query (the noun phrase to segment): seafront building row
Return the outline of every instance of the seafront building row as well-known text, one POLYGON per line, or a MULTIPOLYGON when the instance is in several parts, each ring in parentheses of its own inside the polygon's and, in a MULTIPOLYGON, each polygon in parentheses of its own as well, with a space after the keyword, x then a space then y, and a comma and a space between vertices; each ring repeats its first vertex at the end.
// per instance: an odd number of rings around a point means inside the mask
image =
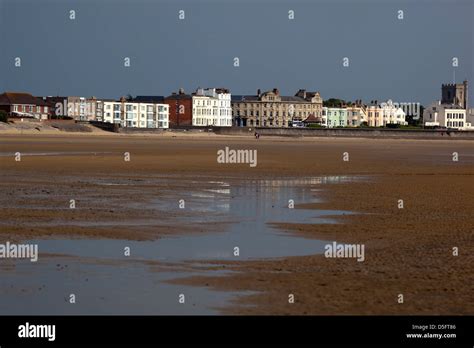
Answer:
MULTIPOLYGON (((9 117, 34 118, 42 120, 53 118, 69 118, 79 121, 88 122, 92 121, 116 124, 121 127, 140 128, 221 127, 324 127, 328 128, 345 127, 383 127, 407 125, 407 117, 414 115, 412 109, 409 116, 402 106, 389 100, 381 103, 374 101, 366 104, 359 100, 352 102, 337 101, 337 106, 332 103, 324 103, 319 92, 300 89, 292 96, 282 96, 277 88, 263 92, 259 89, 255 95, 232 95, 227 88, 199 88, 189 95, 182 89, 166 97, 160 96, 150 96, 122 97, 118 100, 80 97, 75 96, 35 97, 30 94, 7 92, 0 95, 0 110, 6 111, 9 117)), ((431 127, 442 127, 458 129, 471 129, 474 122, 474 111, 468 108, 467 94, 467 80, 460 84, 442 84, 442 99, 430 105, 423 112, 423 125, 431 127)))

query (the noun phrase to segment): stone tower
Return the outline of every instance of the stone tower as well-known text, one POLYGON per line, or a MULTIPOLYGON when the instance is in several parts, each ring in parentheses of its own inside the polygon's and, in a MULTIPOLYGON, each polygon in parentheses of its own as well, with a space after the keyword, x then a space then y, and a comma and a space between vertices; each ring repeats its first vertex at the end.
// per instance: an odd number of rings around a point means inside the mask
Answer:
POLYGON ((468 109, 468 81, 464 80, 462 84, 442 84, 442 95, 441 104, 452 104, 460 106, 464 109, 468 109))

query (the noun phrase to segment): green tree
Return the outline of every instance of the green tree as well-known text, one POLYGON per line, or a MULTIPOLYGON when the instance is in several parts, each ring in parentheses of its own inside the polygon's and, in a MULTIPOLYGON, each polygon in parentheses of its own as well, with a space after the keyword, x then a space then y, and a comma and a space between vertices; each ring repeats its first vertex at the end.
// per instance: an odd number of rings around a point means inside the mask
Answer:
POLYGON ((346 104, 346 102, 344 100, 335 98, 331 98, 323 101, 323 106, 328 107, 341 107, 341 106, 346 104))

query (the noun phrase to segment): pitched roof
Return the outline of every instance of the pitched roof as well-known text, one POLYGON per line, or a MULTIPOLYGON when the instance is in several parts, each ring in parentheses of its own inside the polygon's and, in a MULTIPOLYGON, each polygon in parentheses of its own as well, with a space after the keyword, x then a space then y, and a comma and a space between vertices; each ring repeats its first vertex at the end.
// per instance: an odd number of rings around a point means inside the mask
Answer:
POLYGON ((317 117, 312 113, 304 120, 302 121, 305 123, 319 123, 321 122, 321 118, 317 117))
POLYGON ((236 102, 242 102, 252 100, 258 100, 258 96, 246 95, 231 95, 231 101, 236 102))
MULTIPOLYGON (((231 101, 234 102, 240 102, 257 101, 262 100, 256 95, 232 95, 231 97, 231 101)), ((303 102, 307 103, 308 101, 303 98, 294 96, 280 96, 282 102, 303 102)))
POLYGON ((308 101, 303 98, 294 96, 281 96, 281 101, 285 101, 300 102, 306 102, 308 101))
POLYGON ((306 94, 306 98, 309 99, 311 99, 317 95, 318 94, 320 93, 316 91, 317 92, 308 92, 307 90, 306 94))
POLYGON ((0 105, 24 104, 30 105, 43 106, 49 106, 46 102, 39 98, 35 97, 28 93, 6 92, 0 95, 0 105))

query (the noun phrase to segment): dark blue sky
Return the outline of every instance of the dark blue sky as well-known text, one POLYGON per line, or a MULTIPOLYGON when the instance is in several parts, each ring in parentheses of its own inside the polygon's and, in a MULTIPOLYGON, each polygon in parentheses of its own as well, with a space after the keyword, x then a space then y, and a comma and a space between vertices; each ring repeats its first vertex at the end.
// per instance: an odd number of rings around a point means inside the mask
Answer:
POLYGON ((457 83, 467 78, 471 83, 470 93, 471 105, 474 98, 473 60, 474 0, 367 1, 345 0, 286 1, 253 0, 187 0, 119 0, 72 1, 66 0, 0 0, 0 90, 25 91, 38 95, 73 95, 115 98, 126 94, 167 95, 181 87, 189 92, 197 87, 228 87, 233 94, 253 94, 259 88, 266 90, 277 86, 282 93, 292 95, 300 88, 319 90, 324 98, 337 97, 352 100, 360 98, 366 101, 390 99, 400 102, 421 102, 425 104, 439 98, 441 83, 453 81, 452 57, 459 57, 459 67, 455 69, 457 83), (15 56, 22 59, 22 68, 13 67, 15 56), (343 56, 351 59, 348 69, 342 66, 343 56), (131 57, 131 67, 124 68, 124 57, 131 57), (295 20, 288 20, 288 10, 295 10, 295 20), (76 20, 69 20, 70 9, 76 10, 76 20), (404 10, 404 20, 397 20, 398 9, 404 10), (185 9, 185 20, 179 20, 177 12, 185 9), (240 67, 233 67, 234 56, 240 58, 240 67))

